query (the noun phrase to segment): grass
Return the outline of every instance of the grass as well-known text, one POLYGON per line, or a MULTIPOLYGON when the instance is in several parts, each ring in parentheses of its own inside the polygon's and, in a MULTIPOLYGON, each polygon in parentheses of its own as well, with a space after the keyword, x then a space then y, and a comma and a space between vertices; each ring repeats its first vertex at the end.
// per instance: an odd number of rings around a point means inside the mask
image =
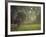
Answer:
POLYGON ((40 30, 41 29, 41 25, 39 24, 23 24, 21 25, 17 28, 13 30, 18 31, 24 31, 35 30, 40 30))

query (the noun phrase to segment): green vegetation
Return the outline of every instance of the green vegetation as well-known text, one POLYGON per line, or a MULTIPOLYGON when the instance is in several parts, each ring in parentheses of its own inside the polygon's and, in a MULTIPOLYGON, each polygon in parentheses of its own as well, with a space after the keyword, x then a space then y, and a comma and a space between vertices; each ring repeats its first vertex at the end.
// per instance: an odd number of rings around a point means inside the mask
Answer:
POLYGON ((11 6, 11 31, 23 31, 36 30, 40 30, 41 28, 41 23, 40 25, 41 21, 41 7, 39 6, 11 6), (18 15, 19 19, 20 20, 16 19, 18 15), (16 22, 15 23, 15 21, 16 21, 16 22), (18 25, 18 23, 19 23, 19 24, 18 25))
POLYGON ((14 28, 14 31, 24 31, 35 30, 40 30, 41 28, 40 24, 22 24, 24 25, 20 25, 18 28, 14 28))

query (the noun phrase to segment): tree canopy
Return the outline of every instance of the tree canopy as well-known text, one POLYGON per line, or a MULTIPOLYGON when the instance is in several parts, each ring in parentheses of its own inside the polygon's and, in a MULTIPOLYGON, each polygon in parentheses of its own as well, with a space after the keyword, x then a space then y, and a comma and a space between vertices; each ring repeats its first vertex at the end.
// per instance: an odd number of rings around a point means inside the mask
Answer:
POLYGON ((14 17, 15 16, 16 18, 17 14, 24 22, 25 23, 40 23, 41 17, 41 7, 39 6, 11 6, 11 16, 14 17))

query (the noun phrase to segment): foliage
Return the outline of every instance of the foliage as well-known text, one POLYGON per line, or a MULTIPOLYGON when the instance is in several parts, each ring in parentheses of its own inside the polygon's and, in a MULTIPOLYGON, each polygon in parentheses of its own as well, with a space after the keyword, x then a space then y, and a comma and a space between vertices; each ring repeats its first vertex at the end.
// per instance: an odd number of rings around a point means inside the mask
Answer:
MULTIPOLYGON (((40 26, 41 20, 41 7, 39 6, 11 6, 11 21, 14 22, 14 20, 15 20, 17 16, 22 19, 21 23, 23 24, 19 24, 21 25, 17 28, 16 26, 18 32, 20 29, 20 31, 25 30, 40 30, 40 28, 41 24, 40 26)), ((12 24, 13 24, 13 23, 12 22, 12 24)), ((15 25, 16 25, 16 24, 15 23, 15 25)), ((15 28, 15 30, 16 30, 16 29, 15 28)))

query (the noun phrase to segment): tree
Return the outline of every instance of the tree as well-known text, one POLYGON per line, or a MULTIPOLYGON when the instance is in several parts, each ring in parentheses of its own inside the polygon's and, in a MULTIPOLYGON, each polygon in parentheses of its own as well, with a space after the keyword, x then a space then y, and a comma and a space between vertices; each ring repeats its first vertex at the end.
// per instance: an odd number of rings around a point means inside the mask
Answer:
POLYGON ((18 11, 17 16, 22 19, 22 23, 26 18, 26 14, 23 12, 19 12, 18 11))

